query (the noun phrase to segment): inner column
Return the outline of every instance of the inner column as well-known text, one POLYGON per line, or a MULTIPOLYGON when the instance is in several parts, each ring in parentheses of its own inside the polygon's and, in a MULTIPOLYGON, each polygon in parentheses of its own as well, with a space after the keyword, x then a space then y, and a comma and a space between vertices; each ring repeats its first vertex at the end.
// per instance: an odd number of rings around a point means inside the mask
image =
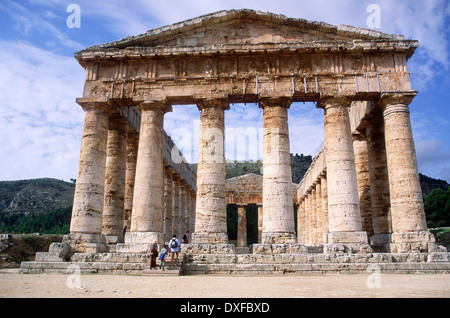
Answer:
POLYGON ((123 241, 124 206, 125 190, 126 156, 127 122, 117 114, 109 119, 109 126, 107 146, 107 154, 105 180, 103 219, 102 232, 105 236, 108 244, 115 244, 123 241))
POLYGON ((224 110, 230 108, 227 100, 213 99, 199 101, 197 105, 201 112, 200 119, 199 142, 197 174, 196 210, 195 217, 195 230, 192 236, 192 243, 217 244, 224 244, 228 243, 226 215, 225 163, 224 138, 225 123, 224 125, 224 110))
POLYGON ((144 249, 146 245, 156 241, 159 243, 164 243, 162 219, 163 213, 164 188, 163 185, 164 172, 163 159, 163 124, 164 114, 172 108, 164 103, 153 102, 142 102, 138 106, 141 111, 141 121, 136 173, 131 226, 131 231, 126 234, 125 242, 141 244, 141 248, 144 249))
POLYGON ((247 205, 245 204, 239 204, 237 205, 238 209, 238 214, 237 219, 238 223, 237 228, 237 246, 240 247, 246 247, 247 245, 247 222, 246 211, 247 205))
POLYGON ((351 101, 345 98, 332 97, 320 100, 324 110, 325 146, 326 155, 329 229, 328 243, 351 243, 346 245, 350 253, 352 243, 364 243, 365 249, 369 248, 367 234, 362 229, 357 183, 356 169, 349 118, 348 107, 351 101))
POLYGON ((281 98, 271 98, 260 101, 259 105, 263 110, 263 127, 264 131, 263 140, 263 198, 264 214, 262 240, 262 244, 296 243, 293 205, 292 198, 292 179, 287 109, 290 107, 291 101, 289 98, 279 97, 281 98))

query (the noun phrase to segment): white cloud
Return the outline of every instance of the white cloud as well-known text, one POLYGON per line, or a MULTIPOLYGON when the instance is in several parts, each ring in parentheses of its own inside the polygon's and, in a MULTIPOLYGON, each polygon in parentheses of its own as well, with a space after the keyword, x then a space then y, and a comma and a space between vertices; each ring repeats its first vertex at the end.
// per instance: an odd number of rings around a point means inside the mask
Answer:
POLYGON ((0 161, 2 168, 0 172, 0 180, 5 180, 44 177, 53 177, 68 180, 76 177, 80 143, 84 116, 81 107, 75 103, 75 98, 81 96, 84 79, 84 72, 75 59, 58 55, 35 47, 25 42, 0 41, 0 66, 2 73, 0 80, 0 125, 2 129, 0 136, 0 142, 2 149, 0 156, 0 161))
POLYGON ((8 0, 6 0, 0 4, 0 8, 12 18, 16 23, 16 28, 25 36, 29 36, 37 34, 51 38, 52 40, 57 40, 59 44, 71 49, 78 50, 83 48, 83 45, 74 41, 57 27, 48 20, 52 19, 56 17, 52 12, 48 11, 38 13, 27 9, 26 6, 23 6, 15 2, 8 0))

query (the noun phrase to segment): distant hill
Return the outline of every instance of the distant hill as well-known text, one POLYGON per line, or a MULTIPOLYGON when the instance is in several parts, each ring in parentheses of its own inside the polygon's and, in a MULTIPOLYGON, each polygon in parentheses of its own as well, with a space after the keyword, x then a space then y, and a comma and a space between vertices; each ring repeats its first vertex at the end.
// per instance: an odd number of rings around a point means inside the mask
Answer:
POLYGON ((67 182, 60 180, 48 178, 36 179, 13 181, 0 181, 0 213, 28 214, 41 213, 60 208, 64 208, 72 205, 75 186, 74 183, 67 182))
POLYGON ((437 179, 432 178, 419 173, 420 180, 423 196, 425 196, 431 193, 431 191, 437 188, 440 188, 445 190, 448 188, 450 184, 448 184, 445 180, 437 179))
MULTIPOLYGON (((251 173, 262 175, 262 171, 263 165, 262 160, 252 161, 254 160, 246 161, 232 161, 228 160, 226 163, 226 179, 227 179, 251 173)), ((299 183, 308 169, 312 162, 313 157, 309 155, 297 154, 291 154, 291 159, 292 175, 293 183, 299 183)), ((190 164, 194 171, 198 170, 197 169, 197 164, 190 164)))

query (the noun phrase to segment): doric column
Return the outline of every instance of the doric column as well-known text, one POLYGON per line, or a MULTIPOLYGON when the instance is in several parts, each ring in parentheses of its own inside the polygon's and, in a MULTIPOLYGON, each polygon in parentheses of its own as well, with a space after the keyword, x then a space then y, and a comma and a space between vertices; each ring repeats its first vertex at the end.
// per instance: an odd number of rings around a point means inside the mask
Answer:
POLYGON ((240 247, 246 247, 247 245, 247 224, 246 211, 247 205, 239 204, 238 205, 238 212, 237 219, 238 223, 237 228, 237 246, 240 247))
POLYGON ((305 202, 305 227, 304 231, 305 235, 305 239, 304 244, 307 245, 311 245, 310 242, 311 232, 310 234, 311 225, 310 227, 311 217, 311 192, 310 188, 306 193, 305 202))
POLYGON ((369 167, 368 158, 368 151, 367 142, 365 136, 361 134, 353 134, 353 147, 355 155, 355 164, 356 170, 358 191, 360 210, 362 226, 362 230, 366 232, 369 237, 373 235, 372 216, 371 194, 370 187, 369 167))
POLYGON ((138 107, 141 111, 141 119, 139 145, 136 170, 135 189, 133 199, 133 206, 131 228, 128 242, 126 237, 126 242, 144 244, 149 244, 155 241, 162 244, 164 239, 162 234, 163 230, 162 220, 163 210, 163 196, 164 192, 163 181, 164 176, 163 155, 163 124, 164 114, 172 108, 160 102, 146 102, 139 103, 138 107))
POLYGON ((180 180, 180 185, 179 189, 180 199, 179 213, 178 224, 178 230, 180 241, 186 230, 185 215, 186 217, 186 184, 184 180, 180 180))
POLYGON ((322 238, 322 208, 322 195, 320 179, 319 178, 316 182, 315 186, 316 192, 316 216, 315 237, 315 244, 321 244, 323 243, 322 238))
POLYGON ((305 244, 305 197, 301 198, 298 206, 297 215, 297 239, 298 243, 305 244))
POLYGON ((333 97, 320 100, 324 110, 325 146, 327 170, 328 206, 329 224, 329 228, 328 243, 364 243, 364 247, 368 247, 367 242, 367 234, 362 230, 359 203, 355 163, 349 119, 348 107, 350 100, 340 97, 333 97))
POLYGON ((322 214, 322 227, 321 231, 322 235, 322 242, 327 243, 328 223, 328 195, 326 173, 322 173, 320 176, 321 188, 321 192, 322 214))
POLYGON ((262 241, 263 223, 263 206, 260 204, 257 205, 258 213, 258 243, 261 243, 262 241))
POLYGON ((366 135, 368 151, 369 171, 372 214, 373 235, 370 239, 370 244, 378 249, 381 247, 387 248, 391 239, 390 237, 392 230, 390 214, 390 201, 389 180, 387 168, 386 149, 385 143, 384 126, 382 115, 380 112, 375 112, 371 118, 365 123, 366 129, 366 135))
POLYGON ((181 179, 179 175, 175 173, 173 176, 173 186, 172 207, 172 219, 171 232, 173 232, 169 235, 172 237, 175 233, 179 239, 180 237, 179 229, 180 211, 180 183, 181 179))
POLYGON ((71 245, 73 250, 78 252, 84 252, 85 243, 101 243, 102 219, 104 195, 105 174, 106 162, 106 151, 109 115, 106 109, 100 105, 93 104, 83 106, 85 113, 84 127, 83 131, 75 191, 70 229, 70 239, 77 242, 71 245))
POLYGON ((109 125, 107 145, 107 153, 105 179, 104 200, 102 231, 106 238, 108 243, 116 244, 123 241, 124 200, 125 194, 126 153, 127 129, 128 123, 118 114, 109 119, 109 125))
POLYGON ((229 108, 228 102, 224 100, 216 99, 204 100, 198 102, 198 107, 201 111, 200 120, 198 160, 197 173, 197 185, 196 208, 195 231, 192 235, 192 243, 221 244, 226 244, 228 240, 226 218, 225 164, 224 141, 225 122, 224 124, 224 110, 229 108))
POLYGON ((379 102, 383 109, 385 128, 386 153, 388 169, 391 205, 392 229, 393 228, 391 250, 394 252, 427 251, 428 245, 423 243, 434 241, 432 234, 427 229, 423 203, 422 193, 420 184, 415 149, 411 127, 410 116, 408 106, 416 94, 389 93, 382 95, 379 102))
POLYGON ((311 234, 310 244, 312 245, 316 245, 317 227, 317 215, 316 210, 317 212, 316 194, 316 190, 315 185, 312 185, 310 196, 311 196, 311 204, 310 208, 311 214, 310 222, 311 234))
POLYGON ((127 136, 126 157, 126 169, 125 184, 124 219, 124 227, 126 226, 127 232, 131 227, 131 218, 134 188, 136 169, 138 147, 139 135, 136 131, 129 129, 127 136))
POLYGON ((196 193, 193 189, 191 192, 191 208, 190 212, 189 229, 191 233, 192 233, 195 228, 195 221, 196 215, 195 217, 196 201, 196 193))
POLYGON ((165 166, 164 185, 164 239, 166 243, 171 239, 173 234, 172 227, 173 205, 173 178, 174 172, 169 166, 165 166))
POLYGON ((185 215, 184 222, 185 226, 183 234, 188 230, 191 231, 190 225, 190 221, 191 205, 192 204, 191 199, 191 190, 189 186, 187 184, 185 190, 186 191, 185 200, 186 198, 185 211, 185 215))
POLYGON ((259 106, 263 109, 263 126, 264 130, 263 139, 263 195, 264 217, 264 228, 262 239, 263 244, 296 243, 293 206, 292 199, 292 180, 289 137, 287 108, 288 109, 292 101, 288 98, 279 97, 260 100, 259 106))

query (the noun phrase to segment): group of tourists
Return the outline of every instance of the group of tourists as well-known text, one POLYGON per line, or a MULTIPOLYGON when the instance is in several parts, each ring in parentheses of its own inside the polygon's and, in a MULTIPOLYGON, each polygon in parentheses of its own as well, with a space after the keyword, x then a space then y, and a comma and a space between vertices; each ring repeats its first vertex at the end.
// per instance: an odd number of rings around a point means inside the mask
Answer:
MULTIPOLYGON (((160 251, 158 251, 158 244, 156 240, 151 247, 150 254, 150 269, 157 268, 156 260, 158 259, 160 261, 159 268, 164 271, 166 257, 168 253, 171 253, 171 268, 175 267, 174 266, 174 260, 176 264, 178 261, 178 255, 180 251, 180 243, 175 234, 174 234, 172 238, 168 244, 164 244, 160 251)), ((182 239, 182 243, 189 243, 189 230, 187 230, 182 239)))

